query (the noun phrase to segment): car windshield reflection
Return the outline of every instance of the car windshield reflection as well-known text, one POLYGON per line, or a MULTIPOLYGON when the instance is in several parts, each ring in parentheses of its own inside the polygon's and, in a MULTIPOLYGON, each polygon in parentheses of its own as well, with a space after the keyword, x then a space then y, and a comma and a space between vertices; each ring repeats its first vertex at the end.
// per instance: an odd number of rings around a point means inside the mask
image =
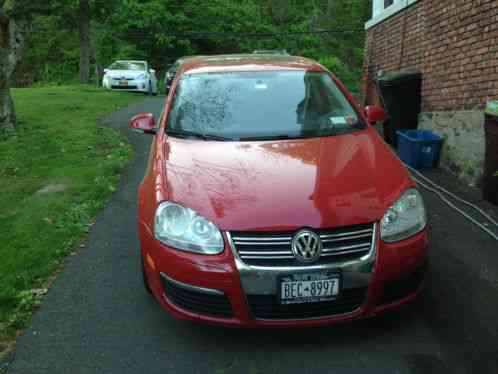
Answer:
POLYGON ((178 134, 184 132, 192 134, 216 136, 237 140, 270 140, 342 135, 366 128, 352 106, 330 76, 325 73, 298 71, 272 71, 270 72, 236 72, 186 75, 182 79, 177 90, 175 100, 168 124, 169 131, 178 134))

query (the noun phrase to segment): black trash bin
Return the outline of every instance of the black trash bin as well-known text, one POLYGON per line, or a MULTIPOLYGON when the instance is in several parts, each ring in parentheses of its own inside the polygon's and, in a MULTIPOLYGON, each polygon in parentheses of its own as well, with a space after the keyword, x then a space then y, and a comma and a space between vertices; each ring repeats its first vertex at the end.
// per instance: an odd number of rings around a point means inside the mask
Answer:
POLYGON ((483 195, 484 199, 498 206, 498 101, 493 102, 489 102, 486 109, 485 120, 485 138, 486 144, 483 183, 483 195))
POLYGON ((397 139, 396 130, 406 130, 417 129, 418 125, 418 116, 421 110, 421 93, 422 73, 418 72, 396 72, 384 74, 377 79, 378 86, 380 95, 384 105, 390 116, 390 122, 385 124, 384 132, 384 136, 387 143, 397 148, 397 139))

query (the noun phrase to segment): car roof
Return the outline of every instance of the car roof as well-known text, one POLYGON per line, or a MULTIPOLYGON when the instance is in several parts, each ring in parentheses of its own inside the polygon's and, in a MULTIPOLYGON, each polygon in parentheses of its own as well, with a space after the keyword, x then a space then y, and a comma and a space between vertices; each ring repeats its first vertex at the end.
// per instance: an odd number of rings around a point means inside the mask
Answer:
POLYGON ((200 58, 205 56, 201 55, 189 55, 187 56, 182 56, 182 57, 177 59, 176 62, 182 63, 187 60, 195 58, 200 58))
POLYGON ((145 63, 146 65, 147 61, 139 60, 117 60, 114 62, 120 62, 135 63, 145 63))
POLYGON ((171 66, 178 65, 176 64, 180 65, 191 59, 197 59, 195 58, 205 57, 201 55, 190 55, 188 56, 183 56, 174 61, 171 65, 171 66))
POLYGON ((278 54, 289 55, 289 53, 284 49, 257 49, 253 51, 252 54, 278 54))
POLYGON ((185 60, 181 66, 180 71, 184 74, 210 73, 217 72, 240 71, 289 70, 323 71, 326 69, 315 61, 302 57, 279 54, 230 54, 228 55, 196 56, 185 60))

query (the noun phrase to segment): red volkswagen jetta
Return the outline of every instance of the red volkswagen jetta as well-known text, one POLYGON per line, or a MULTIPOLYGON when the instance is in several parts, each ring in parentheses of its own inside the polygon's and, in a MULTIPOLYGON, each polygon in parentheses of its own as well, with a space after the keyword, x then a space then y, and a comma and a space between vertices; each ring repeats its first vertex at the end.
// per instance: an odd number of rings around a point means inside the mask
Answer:
POLYGON ((428 242, 424 204, 409 174, 396 156, 379 136, 371 124, 386 117, 381 108, 360 108, 336 77, 316 62, 298 57, 272 55, 228 55, 193 58, 183 63, 173 83, 158 125, 151 113, 142 113, 131 120, 131 128, 155 135, 147 170, 138 195, 138 223, 145 284, 164 308, 176 317, 227 325, 250 326, 282 326, 326 324, 373 316, 411 301, 420 291, 427 254, 428 242))

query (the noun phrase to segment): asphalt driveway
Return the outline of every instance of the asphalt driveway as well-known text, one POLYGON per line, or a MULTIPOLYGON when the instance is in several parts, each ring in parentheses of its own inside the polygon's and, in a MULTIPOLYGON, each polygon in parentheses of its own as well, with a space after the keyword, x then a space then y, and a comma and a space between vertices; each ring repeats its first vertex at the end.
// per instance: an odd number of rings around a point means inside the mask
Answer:
POLYGON ((107 373, 265 373, 487 373, 498 373, 498 244, 444 205, 433 194, 425 194, 431 222, 432 249, 430 256, 431 266, 427 281, 428 289, 421 299, 400 313, 376 320, 325 328, 301 330, 242 330, 213 327, 177 321, 162 311, 157 304, 144 290, 141 282, 136 225, 136 190, 145 170, 151 137, 126 131, 127 120, 137 112, 151 111, 159 115, 164 98, 152 98, 118 112, 108 118, 105 123, 126 132, 135 150, 134 160, 124 176, 119 189, 92 229, 85 247, 76 255, 69 258, 64 269, 43 301, 43 306, 34 316, 32 326, 19 338, 14 359, 9 368, 9 373, 107 373))

